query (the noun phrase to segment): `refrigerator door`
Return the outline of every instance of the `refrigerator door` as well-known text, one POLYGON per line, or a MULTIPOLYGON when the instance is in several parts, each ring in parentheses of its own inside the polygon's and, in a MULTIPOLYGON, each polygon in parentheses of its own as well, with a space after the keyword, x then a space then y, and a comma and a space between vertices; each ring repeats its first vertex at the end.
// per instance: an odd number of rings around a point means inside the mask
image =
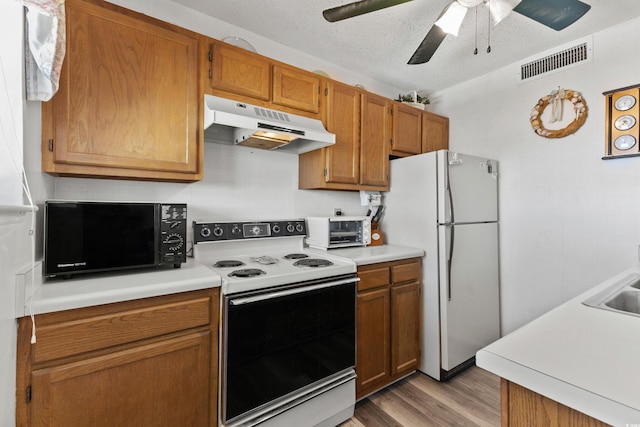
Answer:
POLYGON ((498 223, 493 223, 470 224, 439 226, 440 278, 441 367, 444 371, 449 371, 474 356, 477 351, 500 337, 498 254, 498 223))
POLYGON ((438 170, 441 186, 438 192, 438 223, 454 222, 458 223, 489 222, 498 220, 498 188, 497 183, 498 161, 447 151, 438 151, 438 170))

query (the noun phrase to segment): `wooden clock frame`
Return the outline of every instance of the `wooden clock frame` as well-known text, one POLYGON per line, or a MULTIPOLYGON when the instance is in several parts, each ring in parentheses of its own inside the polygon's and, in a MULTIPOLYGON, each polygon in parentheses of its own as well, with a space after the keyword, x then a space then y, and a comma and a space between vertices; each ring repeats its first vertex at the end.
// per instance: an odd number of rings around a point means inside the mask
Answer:
POLYGON ((604 92, 606 109, 605 130, 605 155, 602 160, 636 156, 640 156, 640 84, 636 85, 630 86, 604 92), (626 139, 634 143, 627 148, 624 148, 625 145, 618 143, 626 139))

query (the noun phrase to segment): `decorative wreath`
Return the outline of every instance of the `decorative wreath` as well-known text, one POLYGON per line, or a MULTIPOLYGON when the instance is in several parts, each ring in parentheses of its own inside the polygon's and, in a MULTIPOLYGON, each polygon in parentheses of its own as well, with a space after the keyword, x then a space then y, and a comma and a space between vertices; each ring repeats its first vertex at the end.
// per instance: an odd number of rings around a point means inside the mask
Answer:
POLYGON ((561 138, 572 134, 578 130, 584 123, 587 117, 588 109, 585 101, 579 92, 571 90, 558 89, 553 91, 548 95, 541 98, 531 111, 530 120, 531 125, 536 134, 548 138, 561 138), (562 102, 569 100, 573 106, 573 111, 575 115, 575 119, 568 125, 564 128, 556 130, 549 130, 544 127, 541 117, 543 112, 548 105, 558 100, 562 102))

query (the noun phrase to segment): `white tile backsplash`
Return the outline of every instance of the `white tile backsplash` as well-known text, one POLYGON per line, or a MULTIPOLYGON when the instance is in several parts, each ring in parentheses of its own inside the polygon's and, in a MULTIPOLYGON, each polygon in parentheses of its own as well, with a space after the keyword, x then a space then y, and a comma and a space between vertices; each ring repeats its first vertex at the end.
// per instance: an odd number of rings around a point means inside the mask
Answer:
POLYGON ((261 220, 294 218, 315 215, 332 215, 334 207, 342 208, 346 215, 357 215, 366 213, 366 208, 361 206, 359 192, 352 191, 298 190, 298 155, 213 143, 204 143, 204 180, 190 184, 72 178, 55 178, 55 198, 77 200, 187 202, 189 220, 261 220))

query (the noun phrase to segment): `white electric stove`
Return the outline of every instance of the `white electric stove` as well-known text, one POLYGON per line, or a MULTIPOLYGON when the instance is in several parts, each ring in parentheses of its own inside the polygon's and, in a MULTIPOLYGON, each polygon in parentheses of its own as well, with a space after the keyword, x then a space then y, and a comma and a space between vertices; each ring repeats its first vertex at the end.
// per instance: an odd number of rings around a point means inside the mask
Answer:
POLYGON ((353 261, 326 253, 311 251, 304 247, 304 239, 306 235, 305 219, 264 222, 194 222, 194 258, 206 265, 222 277, 222 291, 224 295, 257 290, 356 273, 356 266, 353 261))
POLYGON ((225 427, 248 426, 272 427, 291 426, 335 426, 352 417, 355 404, 355 318, 357 271, 354 261, 305 248, 306 224, 304 219, 261 222, 194 222, 194 258, 216 272, 222 279, 221 355, 220 372, 220 424, 225 427))

